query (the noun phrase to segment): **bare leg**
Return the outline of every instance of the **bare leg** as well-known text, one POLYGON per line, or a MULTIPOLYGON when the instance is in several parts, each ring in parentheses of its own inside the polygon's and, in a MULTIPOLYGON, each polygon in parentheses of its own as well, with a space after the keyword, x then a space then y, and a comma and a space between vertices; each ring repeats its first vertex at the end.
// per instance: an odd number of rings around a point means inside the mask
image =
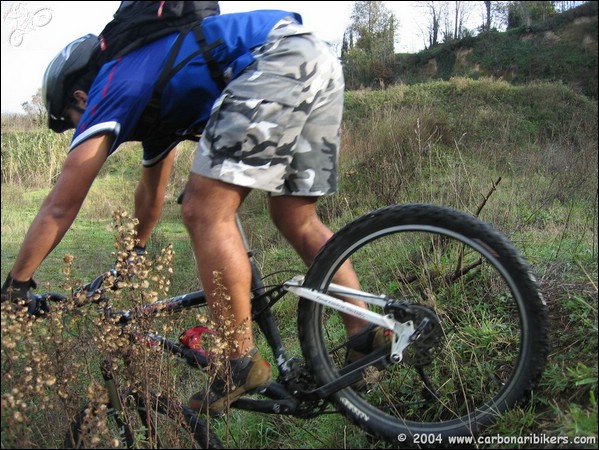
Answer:
POLYGON ((199 274, 202 285, 207 294, 208 304, 214 319, 218 325, 229 331, 236 330, 234 337, 238 347, 229 349, 229 357, 234 358, 244 355, 255 346, 251 326, 251 312, 250 297, 251 271, 246 249, 236 222, 236 212, 248 193, 249 189, 206 178, 192 173, 185 192, 182 208, 183 219, 191 237, 198 266, 199 274), (226 289, 225 295, 219 294, 219 290, 223 285, 226 289), (215 274, 220 277, 220 281, 215 284, 215 274))
MULTIPOLYGON (((317 197, 277 196, 270 196, 269 201, 270 213, 274 223, 298 253, 308 267, 318 252, 332 235, 332 231, 321 221, 316 212, 317 197)), ((356 289, 360 288, 359 282, 349 260, 343 265, 335 276, 334 281, 339 284, 356 289)), ((348 335, 352 335, 362 330, 367 323, 361 319, 347 315, 343 315, 343 319, 348 335)), ((347 300, 354 304, 365 308, 368 306, 363 302, 352 300, 347 300)))

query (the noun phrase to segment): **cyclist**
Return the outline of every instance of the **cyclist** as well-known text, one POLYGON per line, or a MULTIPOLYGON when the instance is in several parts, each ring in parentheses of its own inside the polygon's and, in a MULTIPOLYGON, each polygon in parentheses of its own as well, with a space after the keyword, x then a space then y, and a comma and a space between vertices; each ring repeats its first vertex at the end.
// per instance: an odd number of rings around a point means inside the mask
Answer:
MULTIPOLYGON (((124 141, 143 140, 143 174, 135 195, 135 215, 139 219, 138 238, 143 247, 159 215, 176 144, 205 125, 192 167, 182 207, 183 220, 192 240, 200 278, 206 292, 211 313, 221 327, 238 331, 230 355, 230 374, 219 374, 220 381, 189 399, 192 408, 218 414, 241 395, 267 386, 272 376, 269 365, 256 350, 252 334, 250 314, 250 266, 235 218, 238 209, 252 188, 267 192, 271 219, 308 266, 332 233, 316 215, 317 198, 337 190, 337 163, 344 88, 341 66, 330 48, 302 26, 299 15, 282 11, 256 11, 248 13, 217 15, 203 19, 202 26, 207 42, 223 41, 213 53, 227 80, 224 90, 217 85, 195 39, 185 39, 179 51, 179 61, 195 53, 168 82, 160 99, 160 118, 148 129, 140 129, 140 121, 176 35, 168 35, 103 65, 96 75, 88 63, 99 40, 91 34, 69 44, 50 64, 45 74, 43 90, 51 129, 58 132, 76 127, 62 172, 27 233, 13 267, 2 288, 2 300, 30 300, 34 272, 70 228, 94 180, 105 161, 124 141), (228 296, 215 295, 223 285, 228 296), (214 280, 214 273, 220 273, 219 287, 214 280), (231 376, 233 386, 223 382, 231 376)), ((382 328, 366 333, 356 352, 381 344, 382 328)), ((353 287, 360 287, 349 263, 335 281, 353 287)), ((348 335, 354 335, 366 327, 362 320, 343 316, 348 335)))

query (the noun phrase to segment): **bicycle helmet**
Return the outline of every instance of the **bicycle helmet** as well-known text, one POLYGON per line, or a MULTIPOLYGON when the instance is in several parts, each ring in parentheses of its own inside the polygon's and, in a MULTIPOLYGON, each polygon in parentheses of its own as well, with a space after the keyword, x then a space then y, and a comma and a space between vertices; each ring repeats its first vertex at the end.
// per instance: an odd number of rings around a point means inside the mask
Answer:
POLYGON ((77 79, 86 74, 87 71, 92 70, 90 62, 94 53, 99 45, 99 38, 92 34, 88 34, 67 45, 50 63, 45 72, 42 85, 42 98, 48 114, 48 122, 49 128, 56 132, 62 132, 73 127, 70 121, 63 116, 65 108, 69 102, 67 96, 71 94, 69 90, 77 79))

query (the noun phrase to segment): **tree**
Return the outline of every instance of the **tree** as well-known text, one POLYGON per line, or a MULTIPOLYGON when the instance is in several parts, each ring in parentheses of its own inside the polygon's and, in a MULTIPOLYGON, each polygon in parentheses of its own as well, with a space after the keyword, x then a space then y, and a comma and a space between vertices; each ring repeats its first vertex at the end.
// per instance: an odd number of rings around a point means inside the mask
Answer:
POLYGON ((480 30, 483 31, 488 31, 495 29, 506 30, 508 19, 508 9, 509 2, 501 1, 484 1, 484 13, 480 30))
POLYGON ((441 43, 448 42, 461 39, 474 33, 466 27, 471 13, 474 9, 482 7, 483 2, 460 1, 417 1, 414 5, 421 8, 425 11, 423 15, 428 21, 426 25, 426 30, 428 42, 425 42, 425 46, 429 48, 441 43))
POLYGON ((442 6, 436 2, 431 1, 429 2, 424 2, 424 7, 427 8, 430 15, 430 20, 428 29, 429 31, 428 35, 429 39, 429 48, 435 45, 439 42, 440 26, 442 14, 442 6))
POLYGON ((556 11, 560 12, 560 13, 565 11, 579 6, 587 2, 583 1, 554 1, 552 2, 556 11))
POLYGON ((431 26, 435 31, 435 40, 431 40, 431 46, 439 43, 438 38, 440 33, 442 37, 442 42, 448 42, 461 39, 472 34, 466 27, 472 9, 477 6, 478 2, 462 1, 442 1, 440 2, 434 1, 424 2, 429 12, 431 19, 431 26), (439 28, 440 23, 443 27, 439 28))
POLYGON ((482 28, 483 31, 488 31, 491 29, 492 17, 492 2, 490 1, 484 1, 485 9, 485 13, 484 20, 482 28))
POLYGON ((465 25, 469 18, 470 13, 475 2, 465 1, 454 1, 453 4, 454 21, 453 34, 452 38, 455 40, 461 39, 462 38, 469 34, 469 33, 465 25))
POLYGON ((40 88, 32 97, 30 101, 20 104, 25 112, 36 125, 40 126, 44 126, 47 120, 47 113, 43 101, 40 88))
POLYGON ((351 89, 355 89, 361 86, 368 86, 377 85, 384 86, 392 81, 395 71, 395 57, 394 48, 397 29, 397 22, 393 13, 386 7, 382 1, 355 1, 353 5, 350 25, 344 34, 341 57, 344 65, 344 72, 347 86, 351 89))
POLYGON ((535 23, 539 23, 544 21, 556 14, 554 2, 550 1, 514 1, 508 3, 508 21, 507 28, 509 29, 521 27, 530 27, 535 23))

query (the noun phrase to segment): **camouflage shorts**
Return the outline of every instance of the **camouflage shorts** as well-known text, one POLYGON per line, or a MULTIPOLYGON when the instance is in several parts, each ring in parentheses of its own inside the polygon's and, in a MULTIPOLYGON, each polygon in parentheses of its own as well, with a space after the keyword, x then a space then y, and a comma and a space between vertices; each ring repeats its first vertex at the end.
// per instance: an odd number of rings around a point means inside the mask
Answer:
POLYGON ((310 34, 300 34, 289 37, 272 39, 254 52, 255 62, 229 84, 215 104, 199 145, 192 168, 192 172, 229 183, 267 191, 274 195, 320 196, 337 191, 337 170, 344 87, 342 70, 337 58, 327 44, 310 34))

